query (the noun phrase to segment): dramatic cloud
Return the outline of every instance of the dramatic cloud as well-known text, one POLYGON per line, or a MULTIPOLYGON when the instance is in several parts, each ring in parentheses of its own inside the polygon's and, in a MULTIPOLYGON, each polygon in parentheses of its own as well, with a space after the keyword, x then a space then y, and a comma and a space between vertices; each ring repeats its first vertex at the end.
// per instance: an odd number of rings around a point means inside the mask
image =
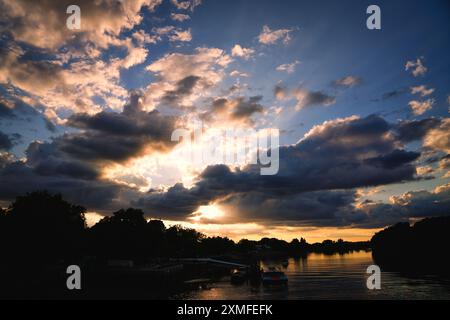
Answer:
POLYGON ((31 91, 35 94, 42 94, 64 82, 63 77, 63 71, 60 65, 54 62, 48 61, 43 61, 27 60, 23 59, 24 51, 20 48, 13 44, 7 43, 3 43, 5 46, 0 47, 0 83, 6 83, 10 82, 19 88, 25 91, 31 91))
POLYGON ((450 184, 440 186, 436 187, 434 191, 417 191, 415 192, 411 191, 398 196, 392 196, 390 199, 391 203, 396 206, 399 210, 404 211, 405 216, 418 218, 421 217, 442 216, 450 214, 450 184))
POLYGON ((292 63, 288 64, 283 64, 277 67, 276 70, 278 71, 287 72, 289 74, 294 73, 295 71, 296 66, 301 62, 297 60, 292 63))
POLYGON ((270 44, 275 44, 281 40, 284 44, 288 44, 291 40, 291 38, 290 33, 294 30, 290 29, 286 29, 272 30, 268 27, 270 26, 264 25, 261 33, 258 37, 259 42, 263 44, 269 45, 270 44))
POLYGON ((420 218, 436 216, 447 216, 450 212, 450 188, 448 184, 437 187, 434 191, 410 191, 398 196, 391 196, 389 204, 377 203, 362 204, 358 208, 363 214, 364 219, 358 223, 363 227, 382 227, 402 221, 407 221, 411 218, 420 218))
POLYGON ((84 206, 101 210, 110 210, 120 206, 126 205, 126 197, 121 197, 122 192, 129 197, 137 192, 130 189, 126 190, 121 186, 100 178, 98 170, 89 163, 70 158, 68 155, 58 150, 56 144, 32 142, 26 152, 26 160, 18 161, 8 153, 0 153, 0 199, 10 201, 19 195, 38 190, 45 190, 57 194, 62 194, 65 198, 84 206))
MULTIPOLYGON (((138 0, 128 1, 106 0, 54 1, 0 0, 0 201, 8 201, 28 191, 47 190, 101 213, 135 205, 143 208, 149 216, 202 223, 257 224, 258 228, 269 226, 299 226, 378 227, 410 218, 448 212, 448 185, 437 181, 449 177, 450 121, 441 114, 442 90, 431 85, 443 82, 436 73, 429 82, 401 84, 404 77, 429 75, 423 56, 408 62, 400 75, 391 74, 385 84, 377 78, 386 68, 376 68, 357 76, 352 72, 362 69, 345 63, 338 69, 328 68, 327 57, 335 56, 333 49, 324 56, 309 39, 322 39, 317 44, 330 43, 310 25, 302 41, 291 41, 297 28, 275 26, 276 19, 267 18, 255 35, 251 19, 239 21, 237 29, 249 30, 255 37, 253 45, 246 34, 236 34, 236 23, 228 12, 210 15, 202 11, 218 9, 222 6, 212 2, 200 9, 201 0, 138 0), (245 132, 265 128, 279 128, 282 145, 270 154, 279 154, 279 173, 273 176, 261 176, 261 165, 246 165, 243 160, 235 167, 228 166, 229 160, 192 160, 212 141, 216 151, 227 148, 225 141, 214 140, 217 131, 241 128, 245 132), (359 86, 369 73, 374 81, 345 99, 343 108, 333 108, 325 118, 330 120, 317 125, 318 119, 325 119, 315 111, 336 103, 337 95, 345 89, 359 86), (171 141, 172 133, 178 128, 193 133, 198 120, 202 120, 202 137, 189 145, 187 135, 178 144, 171 141), (69 30, 66 25, 67 7, 74 4, 81 7, 81 30, 69 30), (219 25, 233 24, 231 33, 211 34, 213 30, 201 29, 213 15, 219 25), (275 100, 270 95, 270 77, 265 77, 269 69, 291 80, 288 87, 279 82, 274 89, 275 100), (353 114, 366 114, 371 107, 375 113, 389 109, 389 114, 404 118, 392 124, 380 116, 347 116, 353 114), (219 206, 224 214, 213 218, 201 214, 201 206, 219 206), (403 94, 414 95, 407 101, 385 101, 403 94), (296 73, 300 58, 304 59, 305 73, 296 73), (379 104, 356 105, 377 96, 379 104), (315 86, 329 79, 328 90, 315 86), (412 119, 426 113, 436 117, 412 119), (306 128, 310 129, 300 140, 296 140, 306 128), (189 157, 184 152, 188 149, 196 154, 189 157), (386 87, 396 89, 382 95, 386 87), (322 75, 311 78, 311 71, 322 75), (393 195, 392 190, 401 190, 401 194, 393 195), (404 114, 410 107, 413 113, 404 114)), ((439 53, 429 57, 438 70, 442 65, 439 53)), ((233 144, 241 148, 243 139, 240 135, 233 144)), ((254 156, 255 147, 250 145, 248 155, 254 156)))
POLYGON ((25 52, 14 44, 7 43, 0 51, 0 83, 7 83, 27 93, 25 97, 30 96, 38 102, 32 104, 45 106, 45 116, 57 122, 61 122, 61 111, 67 115, 67 110, 74 112, 89 112, 94 113, 100 111, 102 107, 94 99, 100 97, 110 108, 117 109, 122 106, 127 96, 127 91, 120 86, 120 68, 129 67, 144 61, 148 51, 133 46, 128 40, 124 45, 130 52, 123 61, 117 58, 107 62, 97 59, 91 59, 77 60, 63 68, 61 60, 41 60, 29 59, 27 55, 37 52, 25 52))
MULTIPOLYGON (((103 210, 120 206, 128 206, 130 199, 137 197, 138 191, 125 185, 106 180, 103 176, 103 168, 110 163, 123 163, 135 157, 156 152, 166 152, 172 149, 175 145, 171 140, 171 134, 175 128, 176 120, 172 117, 164 116, 155 110, 148 112, 143 110, 141 94, 132 92, 130 100, 121 113, 103 111, 93 115, 85 113, 71 115, 66 124, 77 129, 63 135, 55 137, 51 142, 32 142, 25 151, 26 157, 23 161, 16 161, 2 155, 2 164, 0 170, 0 198, 4 200, 10 200, 23 193, 38 190, 46 190, 56 193, 61 193, 70 200, 94 209, 103 210)), ((3 143, 8 149, 11 145, 11 140, 7 143, 3 143)))
POLYGON ((17 1, 3 0, 0 5, 1 32, 9 30, 17 41, 22 41, 41 48, 55 49, 65 44, 77 42, 94 43, 98 46, 104 48, 116 42, 119 34, 124 30, 130 29, 141 21, 140 11, 144 6, 153 11, 163 0, 143 0, 115 2, 110 0, 91 1, 87 0, 77 1, 77 5, 81 8, 82 22, 82 29, 78 31, 69 30, 66 26, 66 20, 68 16, 66 12, 67 7, 75 3, 70 0, 38 2, 21 0, 17 1))
MULTIPOLYGON (((67 17, 66 9, 73 2, 65 1, 38 3, 26 1, 13 1, 5 0, 0 3, 0 32, 2 36, 0 54, 0 83, 11 85, 24 92, 23 96, 31 96, 38 102, 32 105, 40 105, 47 118, 61 125, 70 114, 80 112, 96 113, 107 107, 119 111, 127 99, 127 91, 122 87, 120 71, 139 65, 147 59, 148 51, 146 44, 155 43, 160 40, 158 35, 150 35, 141 30, 136 31, 129 37, 124 37, 123 32, 131 30, 142 22, 144 8, 148 11, 154 11, 162 0, 139 0, 127 2, 115 2, 110 0, 90 1, 79 1, 75 4, 81 7, 82 30, 69 30, 65 25, 67 17), (113 50, 106 54, 106 50, 113 50)), ((184 31, 175 28, 169 36, 169 41, 191 41, 190 30, 184 31)))
MULTIPOLYGON (((46 174, 50 172, 45 168, 40 167, 38 170, 44 174, 37 173, 33 167, 23 162, 11 162, 3 166, 0 166, 0 196, 2 200, 13 200, 16 196, 31 192, 38 190, 46 190, 55 194, 60 193, 66 198, 79 204, 91 208, 110 209, 124 204, 117 202, 121 188, 119 185, 107 181, 97 180, 85 180, 84 177, 71 177, 55 174, 52 168, 52 175, 46 174)), ((75 167, 71 169, 61 164, 59 173, 73 172, 73 176, 81 170, 75 167)))
POLYGON ((61 176, 86 180, 94 180, 98 178, 100 174, 99 170, 91 164, 72 158, 61 150, 60 151, 58 142, 54 143, 43 143, 35 141, 30 144, 26 151, 27 159, 25 164, 33 168, 34 172, 42 176, 55 177, 61 176))
MULTIPOLYGON (((167 97, 179 92, 180 86, 185 88, 184 91, 183 100, 177 99, 169 99, 169 102, 177 101, 177 105, 191 105, 200 97, 208 95, 208 89, 212 88, 221 82, 226 75, 225 70, 232 60, 223 50, 215 48, 197 48, 193 54, 188 54, 174 53, 166 55, 146 67, 146 70, 154 73, 157 77, 159 81, 151 83, 147 88, 145 98, 146 104, 154 108, 163 103, 168 103, 167 97), (190 85, 186 79, 190 80, 192 85, 191 90, 186 90, 185 85, 190 85), (195 84, 191 81, 195 78, 195 84)), ((178 95, 179 99, 182 96, 178 95)))
POLYGON ((405 69, 406 71, 411 70, 411 72, 415 77, 419 76, 423 76, 428 70, 423 64, 422 60, 419 58, 415 61, 408 61, 405 66, 405 69))
POLYGON ((171 218, 172 213, 178 218, 187 217, 200 206, 215 202, 232 207, 241 215, 235 219, 254 219, 259 211, 263 219, 300 221, 304 220, 325 219, 330 226, 344 223, 337 218, 340 214, 344 215, 345 207, 347 214, 355 196, 352 189, 362 187, 375 186, 416 179, 416 169, 413 164, 421 154, 401 149, 402 144, 392 132, 394 126, 377 116, 370 116, 366 118, 353 117, 326 122, 312 129, 296 145, 280 148, 280 167, 279 174, 275 176, 261 176, 254 166, 249 166, 243 170, 233 171, 225 165, 210 166, 200 174, 194 186, 190 189, 177 185, 165 192, 157 192, 142 198, 138 203, 142 207, 155 212, 165 213, 164 217, 171 218), (347 190, 338 193, 339 189, 347 190))
POLYGON ((279 100, 293 100, 293 99, 297 101, 296 105, 296 109, 300 110, 307 107, 318 105, 330 106, 336 102, 336 98, 325 93, 321 91, 310 91, 302 87, 300 87, 290 90, 288 88, 281 85, 276 85, 274 91, 275 97, 279 100))
POLYGON ((171 135, 175 128, 175 119, 162 115, 156 110, 149 112, 143 111, 142 100, 141 96, 136 93, 132 93, 130 103, 125 106, 122 113, 106 112, 101 112, 91 116, 87 114, 76 114, 70 117, 68 121, 68 125, 83 130, 83 133, 66 134, 55 139, 54 143, 58 145, 58 148, 73 157, 80 159, 94 161, 110 160, 115 161, 124 161, 132 157, 137 156, 144 152, 159 151, 168 151, 175 145, 170 141, 171 135))
POLYGON ((442 122, 441 120, 434 118, 428 118, 421 120, 401 121, 394 127, 396 136, 397 135, 398 139, 405 143, 409 143, 410 142, 424 139, 433 129, 439 128, 442 122))
MULTIPOLYGON (((33 178, 40 179, 34 175, 43 177, 43 186, 48 180, 57 179, 66 179, 87 180, 93 183, 101 178, 103 167, 110 162, 116 163, 123 162, 140 155, 144 152, 148 154, 156 151, 165 152, 171 149, 175 145, 170 141, 171 133, 174 129, 174 119, 160 115, 157 111, 147 112, 141 110, 140 98, 137 94, 133 94, 130 103, 126 105, 122 113, 102 112, 91 116, 87 114, 76 114, 69 118, 68 124, 81 130, 54 138, 52 142, 32 142, 26 150, 26 161, 22 163, 17 163, 16 168, 33 171, 33 178)), ((33 185, 39 185, 40 181, 36 181, 33 185)))
POLYGON ((197 48, 195 53, 191 55, 178 53, 168 54, 153 63, 146 68, 147 70, 155 73, 163 79, 167 81, 178 81, 189 76, 198 76, 209 80, 214 83, 220 81, 223 75, 220 70, 227 66, 231 61, 230 57, 221 49, 211 48, 197 48))

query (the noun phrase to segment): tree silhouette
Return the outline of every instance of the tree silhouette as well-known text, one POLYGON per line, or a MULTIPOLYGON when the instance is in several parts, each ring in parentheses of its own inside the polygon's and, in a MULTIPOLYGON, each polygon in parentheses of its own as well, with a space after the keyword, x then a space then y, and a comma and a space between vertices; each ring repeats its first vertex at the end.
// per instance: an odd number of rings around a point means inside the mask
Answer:
POLYGON ((72 258, 80 254, 83 246, 83 237, 86 225, 84 215, 86 211, 83 207, 71 204, 62 199, 62 195, 51 195, 45 192, 35 192, 19 197, 12 203, 8 209, 8 214, 9 242, 14 248, 14 252, 15 258, 20 260, 25 259, 31 260, 36 262, 41 261, 52 261, 63 258, 72 258))
POLYGON ((33 297, 39 297, 52 290, 59 281, 60 277, 65 271, 65 267, 75 261, 79 261, 84 252, 85 226, 84 208, 64 201, 60 195, 51 195, 46 192, 33 192, 17 198, 6 211, 2 210, 0 214, 0 226, 2 249, 0 263, 0 296, 17 297, 23 297, 29 295, 33 297))
POLYGON ((434 218, 428 218, 417 222, 412 226, 407 223, 400 223, 385 229, 375 234, 371 240, 372 252, 375 262, 387 269, 400 270, 415 273, 421 273, 425 272, 436 273, 446 275, 450 267, 450 260, 447 253, 450 246, 450 217, 436 217, 434 218))
POLYGON ((146 232, 147 223, 142 210, 130 208, 126 210, 122 209, 114 213, 109 217, 105 217, 92 227, 89 232, 90 236, 90 242, 92 246, 92 253, 98 256, 128 259, 136 258, 141 259, 145 257, 149 244, 149 239, 146 232))
POLYGON ((205 236, 193 229, 183 227, 179 225, 175 225, 167 229, 166 234, 167 244, 169 253, 176 256, 189 256, 198 254, 197 250, 200 246, 200 242, 205 236))
POLYGON ((147 235, 148 233, 149 249, 148 254, 152 257, 159 257, 163 256, 167 252, 166 233, 166 228, 164 224, 161 220, 150 220, 147 224, 146 229, 147 235))
POLYGON ((235 242, 226 237, 225 238, 219 237, 209 237, 207 238, 203 238, 201 241, 201 253, 205 255, 217 255, 224 254, 230 252, 235 248, 235 242))
MULTIPOLYGON (((5 210, 2 208, 0 208, 0 243, 5 244, 7 244, 8 235, 7 234, 9 228, 7 225, 7 221, 8 219, 6 210, 5 210)), ((10 246, 4 245, 3 244, 4 250, 8 250, 8 247, 10 246)))

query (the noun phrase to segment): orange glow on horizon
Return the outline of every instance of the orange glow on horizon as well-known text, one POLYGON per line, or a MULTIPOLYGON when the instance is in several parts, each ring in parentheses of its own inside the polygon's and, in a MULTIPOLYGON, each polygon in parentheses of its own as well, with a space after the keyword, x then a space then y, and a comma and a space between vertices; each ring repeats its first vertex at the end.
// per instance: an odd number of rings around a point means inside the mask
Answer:
MULTIPOLYGON (((346 241, 369 241, 374 234, 383 229, 344 228, 303 226, 269 226, 252 222, 246 223, 229 223, 225 224, 215 223, 202 223, 201 220, 213 220, 222 218, 225 214, 219 206, 213 205, 201 206, 194 214, 189 221, 181 221, 163 220, 164 224, 168 227, 175 225, 180 225, 184 227, 194 229, 208 236, 216 236, 227 237, 237 242, 242 239, 255 240, 259 240, 262 238, 275 238, 289 242, 295 239, 305 238, 308 243, 321 242, 325 240, 335 240, 342 239, 346 241)), ((95 212, 90 212, 85 214, 88 227, 95 225, 103 216, 95 212)))

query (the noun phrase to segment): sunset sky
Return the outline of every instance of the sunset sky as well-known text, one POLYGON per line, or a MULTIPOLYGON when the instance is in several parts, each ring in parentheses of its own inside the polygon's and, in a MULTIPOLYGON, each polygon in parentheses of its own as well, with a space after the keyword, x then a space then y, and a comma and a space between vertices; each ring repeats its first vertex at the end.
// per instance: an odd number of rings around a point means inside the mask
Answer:
POLYGON ((288 240, 303 237, 312 242, 328 239, 365 240, 381 228, 397 222, 450 214, 450 4, 446 1, 311 1, 285 0, 146 0, 124 1, 102 0, 24 1, 0 0, 0 204, 5 207, 17 196, 40 189, 60 193, 68 200, 86 207, 89 225, 121 208, 141 208, 148 218, 163 219, 168 225, 180 223, 210 235, 228 236, 234 239, 276 237, 288 240), (215 145, 214 133, 230 129, 279 130, 279 172, 275 175, 260 175, 260 164, 194 161, 186 156, 187 144, 171 141, 172 133, 179 128, 193 133, 199 121, 202 125, 202 145, 198 140, 191 148, 200 154, 205 143, 215 145), (381 8, 382 30, 368 30, 366 8, 375 3, 381 8), (81 10, 81 30, 69 30, 66 26, 68 5, 78 5, 81 10))

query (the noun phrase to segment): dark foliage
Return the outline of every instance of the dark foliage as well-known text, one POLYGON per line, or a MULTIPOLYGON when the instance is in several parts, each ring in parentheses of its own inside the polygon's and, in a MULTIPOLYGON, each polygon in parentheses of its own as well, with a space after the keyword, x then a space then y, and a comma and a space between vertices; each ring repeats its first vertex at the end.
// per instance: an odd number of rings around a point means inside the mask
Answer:
POLYGON ((450 268, 450 259, 448 253, 450 245, 450 217, 438 217, 434 218, 428 218, 420 221, 411 226, 407 223, 400 223, 381 231, 374 235, 371 241, 373 255, 374 259, 378 264, 386 269, 398 270, 408 272, 419 273, 446 274, 450 268))
POLYGON ((17 198, 3 214, 0 221, 3 225, 3 237, 8 245, 5 246, 6 252, 13 260, 22 263, 23 260, 39 262, 44 261, 49 262, 64 258, 73 258, 80 255, 83 247, 85 228, 85 219, 84 215, 86 211, 83 207, 73 205, 63 200, 60 195, 51 195, 46 192, 35 192, 17 198))

